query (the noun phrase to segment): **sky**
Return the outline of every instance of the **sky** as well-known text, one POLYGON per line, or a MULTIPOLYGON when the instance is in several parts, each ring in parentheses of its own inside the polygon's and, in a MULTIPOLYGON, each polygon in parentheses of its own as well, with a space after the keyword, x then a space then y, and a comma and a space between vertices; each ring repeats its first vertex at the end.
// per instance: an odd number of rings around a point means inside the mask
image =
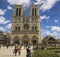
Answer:
POLYGON ((15 11, 13 11, 15 3, 17 5, 23 5, 25 8, 25 15, 28 16, 29 14, 29 6, 33 4, 35 5, 39 5, 40 13, 40 20, 41 34, 41 35, 43 39, 46 35, 50 35, 56 38, 60 38, 60 0, 0 0, 0 31, 7 32, 11 32, 12 19, 13 13, 15 11))

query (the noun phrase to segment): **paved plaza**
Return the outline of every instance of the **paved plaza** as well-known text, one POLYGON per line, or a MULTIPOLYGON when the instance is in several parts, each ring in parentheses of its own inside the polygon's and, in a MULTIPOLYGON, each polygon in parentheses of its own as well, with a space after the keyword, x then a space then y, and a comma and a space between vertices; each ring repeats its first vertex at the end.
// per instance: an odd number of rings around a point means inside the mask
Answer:
MULTIPOLYGON (((25 50, 23 46, 22 48, 21 55, 16 54, 18 55, 16 56, 13 54, 14 48, 15 47, 9 47, 7 50, 7 47, 1 47, 0 52, 0 57, 22 57, 26 57, 26 48, 25 50)), ((31 49, 32 49, 32 48, 31 47, 31 49)))

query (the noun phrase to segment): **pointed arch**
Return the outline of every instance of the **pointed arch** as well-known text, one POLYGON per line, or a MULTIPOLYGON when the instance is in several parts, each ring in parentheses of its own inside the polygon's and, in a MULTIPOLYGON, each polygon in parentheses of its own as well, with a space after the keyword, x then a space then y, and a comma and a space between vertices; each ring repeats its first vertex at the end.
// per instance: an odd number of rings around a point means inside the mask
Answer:
POLYGON ((17 36, 15 36, 14 39, 14 44, 20 44, 20 38, 17 36))
POLYGON ((22 38, 22 44, 27 45, 29 44, 30 40, 28 35, 24 35, 22 38))

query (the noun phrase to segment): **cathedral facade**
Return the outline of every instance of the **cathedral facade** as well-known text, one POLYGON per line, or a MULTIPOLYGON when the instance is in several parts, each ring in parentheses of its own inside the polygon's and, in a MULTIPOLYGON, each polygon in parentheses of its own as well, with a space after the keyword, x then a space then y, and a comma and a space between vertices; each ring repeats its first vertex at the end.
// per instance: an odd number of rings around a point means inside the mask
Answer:
POLYGON ((30 11, 30 12, 29 16, 25 16, 25 11, 23 5, 15 5, 14 7, 14 11, 12 19, 12 23, 11 32, 11 36, 10 43, 13 44, 24 44, 22 45, 27 44, 35 44, 33 45, 38 44, 42 43, 41 42, 41 37, 40 24, 40 17, 39 12, 40 10, 38 5, 31 5, 29 9, 30 11))

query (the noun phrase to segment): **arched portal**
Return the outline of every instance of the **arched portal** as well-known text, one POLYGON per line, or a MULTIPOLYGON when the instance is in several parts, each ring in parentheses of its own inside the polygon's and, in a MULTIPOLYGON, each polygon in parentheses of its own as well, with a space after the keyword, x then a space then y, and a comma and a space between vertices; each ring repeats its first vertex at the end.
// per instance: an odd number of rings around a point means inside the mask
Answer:
POLYGON ((33 36, 31 41, 32 41, 33 46, 34 45, 38 44, 38 38, 35 36, 33 36))
POLYGON ((30 42, 29 37, 26 35, 25 34, 22 38, 22 44, 24 45, 28 45, 30 42))
POLYGON ((18 36, 15 36, 14 40, 14 44, 20 44, 20 40, 18 36))

